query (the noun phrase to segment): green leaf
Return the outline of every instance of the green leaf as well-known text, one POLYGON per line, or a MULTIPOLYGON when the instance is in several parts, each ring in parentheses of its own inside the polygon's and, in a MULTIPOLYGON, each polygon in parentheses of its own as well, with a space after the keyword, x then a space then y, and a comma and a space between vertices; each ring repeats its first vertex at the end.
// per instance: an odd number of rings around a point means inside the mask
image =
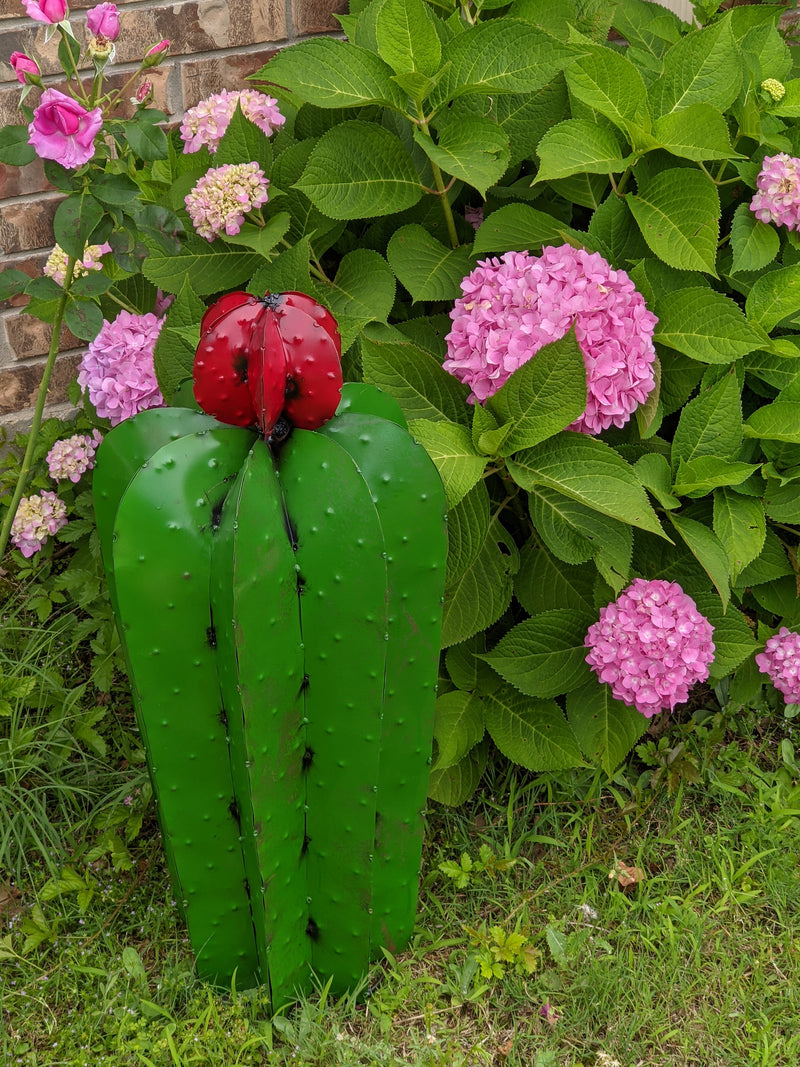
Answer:
POLYGON ((698 101, 681 110, 668 113, 656 120, 653 129, 653 136, 660 146, 675 156, 697 161, 703 161, 733 158, 739 155, 731 146, 729 129, 721 111, 707 103, 698 101))
POLYGON ((67 303, 64 314, 65 323, 69 330, 77 337, 86 341, 90 341, 96 338, 103 326, 103 315, 99 307, 94 301, 72 298, 67 303))
POLYGON ((0 272, 0 301, 5 301, 24 292, 28 284, 32 280, 30 276, 24 272, 16 269, 6 268, 0 272))
POLYGON ((180 383, 192 377, 195 350, 199 341, 199 324, 206 307, 185 280, 177 296, 168 310, 156 343, 154 353, 154 368, 161 393, 169 402, 180 383), (187 337, 186 331, 190 329, 197 332, 187 337))
POLYGON ((750 628, 742 613, 736 609, 725 611, 718 597, 711 593, 705 593, 694 597, 698 609, 715 628, 712 639, 715 647, 715 655, 709 669, 711 683, 730 674, 756 650, 757 645, 750 628))
POLYGON ((335 317, 349 317, 364 323, 375 320, 386 321, 395 299, 395 280, 391 270, 385 259, 378 252, 365 248, 357 248, 342 257, 333 282, 317 281, 317 291, 324 297, 324 301, 335 317))
POLYGON ((781 485, 778 479, 769 478, 767 482, 767 486, 764 495, 764 506, 767 517, 778 523, 787 524, 800 524, 800 495, 797 482, 787 482, 781 485))
POLYGON ((800 311, 800 263, 762 274, 756 281, 747 296, 745 305, 747 317, 763 329, 770 332, 783 319, 800 311))
POLYGON ((479 554, 487 536, 490 524, 490 509, 488 492, 484 481, 480 480, 454 507, 448 508, 447 523, 448 545, 446 572, 448 585, 452 585, 473 563, 479 554))
POLYGON ((717 456, 706 455, 694 458, 688 461, 680 460, 674 484, 674 491, 678 496, 691 497, 705 496, 715 488, 739 485, 758 469, 759 465, 733 461, 717 456))
POLYGON ((449 648, 446 653, 445 660, 447 672, 454 685, 459 689, 471 692, 485 693, 494 691, 502 684, 495 672, 484 662, 477 657, 485 651, 485 634, 477 634, 466 642, 449 648))
POLYGON ((508 136, 498 124, 487 118, 473 116, 458 119, 440 126, 437 131, 437 142, 417 128, 414 129, 414 139, 431 161, 435 163, 446 173, 472 186, 485 196, 487 188, 498 181, 508 167, 510 156, 508 136))
POLYGON ((514 203, 500 208, 492 213, 481 225, 477 233, 473 247, 473 255, 477 256, 490 252, 505 252, 509 250, 539 252, 543 245, 566 243, 580 245, 585 237, 562 221, 539 210, 524 204, 514 203))
POLYGON ((476 745, 458 764, 442 770, 432 771, 429 781, 428 798, 449 806, 459 806, 471 797, 477 789, 486 766, 488 755, 488 744, 476 745))
POLYGON ((321 137, 312 152, 302 177, 295 187, 305 194, 319 210, 335 219, 350 219, 374 217, 398 213, 416 204, 422 195, 422 189, 413 159, 397 136, 377 124, 354 120, 336 126, 321 137))
POLYGON ((534 539, 522 550, 520 568, 514 579, 514 594, 527 613, 534 615, 546 611, 565 607, 584 614, 589 618, 595 614, 594 589, 597 573, 593 566, 584 564, 573 565, 565 562, 543 547, 534 539))
POLYGON ((508 461, 508 471, 521 488, 530 489, 537 485, 548 486, 590 508, 629 524, 665 537, 659 522, 635 473, 620 455, 602 441, 577 433, 565 432, 533 448, 524 450, 508 461))
POLYGON ((532 771, 551 771, 579 766, 582 761, 576 739, 562 712, 553 701, 533 700, 508 687, 503 688, 484 697, 486 725, 493 740, 501 752, 516 763, 532 771))
POLYGON ((132 150, 144 161, 153 161, 167 158, 169 154, 167 137, 163 129, 156 124, 162 116, 159 112, 154 113, 146 109, 136 111, 135 117, 125 122, 125 139, 132 150))
POLYGON ((480 448, 490 454, 498 454, 505 457, 524 448, 536 445, 563 429, 582 414, 586 406, 586 376, 584 358, 572 329, 565 337, 544 347, 514 372, 504 384, 487 402, 486 406, 500 424, 499 428, 482 434, 479 441, 480 448))
POLYGON ((398 74, 406 72, 420 72, 425 75, 433 75, 438 71, 442 56, 442 47, 430 9, 420 0, 384 0, 377 11, 376 24, 377 50, 381 58, 398 74))
POLYGON ((291 247, 282 252, 269 262, 261 265, 255 272, 247 286, 247 291, 259 296, 267 292, 301 291, 312 295, 316 293, 315 284, 310 277, 309 262, 310 258, 309 237, 303 237, 291 247))
POLYGON ((770 107, 770 113, 781 117, 800 118, 800 79, 794 78, 783 83, 786 91, 784 96, 781 100, 770 107))
POLYGON ((420 224, 409 224, 399 228, 390 238, 386 253, 389 264, 397 277, 411 295, 413 301, 434 301, 453 300, 461 294, 461 281, 469 273, 472 263, 472 254, 469 245, 462 245, 455 249, 445 247, 420 224))
POLYGON ((665 509, 670 510, 680 506, 680 501, 671 493, 672 481, 670 465, 665 456, 655 453, 647 453, 639 458, 634 465, 637 476, 642 484, 658 501, 665 509))
POLYGON ((754 411, 744 424, 744 436, 793 443, 800 443, 800 401, 784 400, 779 399, 754 411))
POLYGON ((482 657, 503 678, 527 696, 540 697, 553 697, 569 691, 589 680, 589 668, 585 661, 587 624, 584 612, 561 608, 541 613, 514 626, 498 643, 493 650, 482 657))
POLYGON ((783 545, 777 536, 771 529, 767 527, 763 548, 755 560, 748 564, 740 574, 736 584, 738 590, 778 581, 784 577, 793 576, 794 572, 783 545))
POLYGON ((641 75, 633 63, 622 53, 606 47, 592 49, 566 68, 566 78, 571 94, 594 110, 609 119, 626 133, 633 126, 649 127, 646 87, 641 75))
POLYGON ((622 172, 633 158, 625 155, 617 139, 611 130, 583 119, 568 119, 555 126, 544 135, 537 149, 541 162, 536 177, 536 184, 584 172, 602 174, 622 172))
POLYGON ((713 514, 713 529, 727 553, 734 585, 745 567, 759 556, 764 545, 766 533, 766 526, 764 506, 759 500, 741 495, 726 488, 722 488, 714 493, 713 514))
POLYGON ((535 93, 549 82, 574 55, 574 50, 526 22, 507 17, 487 21, 457 34, 443 49, 442 61, 450 64, 445 77, 431 98, 432 105, 437 109, 449 100, 466 93, 482 93, 488 95, 499 93, 535 93))
POLYGON ((716 588, 725 608, 728 604, 730 599, 730 569, 727 552, 717 536, 704 524, 671 511, 668 518, 679 535, 706 572, 716 588))
POLYGON ((657 117, 686 108, 698 102, 713 106, 720 111, 725 111, 734 101, 740 92, 743 74, 741 58, 732 32, 729 18, 723 18, 705 29, 687 34, 668 51, 664 58, 662 75, 649 87, 648 95, 653 115, 657 117))
POLYGON ((7 125, 0 129, 0 163, 16 167, 24 166, 34 161, 37 157, 36 151, 28 142, 29 134, 27 125, 7 125))
POLYGON ((406 95, 392 80, 392 69, 378 56, 364 48, 328 37, 318 37, 281 49, 259 73, 258 78, 273 84, 284 86, 303 100, 322 108, 338 108, 374 104, 383 105, 404 114, 406 107, 406 95))
POLYGON ((178 256, 167 254, 157 246, 152 246, 142 268, 145 277, 167 293, 178 293, 186 282, 198 295, 205 295, 225 290, 234 289, 251 277, 257 268, 263 264, 263 257, 255 252, 226 246, 220 240, 210 243, 199 238, 189 238, 186 242, 183 255, 178 256))
POLYGON ((126 206, 138 198, 140 193, 139 187, 128 175, 111 173, 100 176, 92 181, 92 194, 102 203, 117 206, 126 206))
POLYGON ((445 421, 415 420, 409 422, 409 431, 424 448, 433 461, 438 470, 444 486, 449 508, 454 506, 473 488, 483 475, 486 465, 486 457, 477 453, 473 445, 470 430, 465 426, 445 421))
POLYGON ((242 113, 241 104, 237 103, 235 110, 214 154, 214 167, 229 164, 257 163, 265 175, 270 177, 273 155, 272 145, 267 135, 242 113))
POLYGON ((761 270, 772 262, 777 256, 780 246, 780 238, 775 228, 758 220, 750 208, 749 204, 740 204, 733 216, 731 227, 730 241, 733 254, 732 273, 761 270))
POLYGON ((442 770, 459 762, 483 738, 485 730, 482 699, 473 693, 458 690, 439 697, 436 701, 434 729, 434 737, 438 746, 438 756, 431 770, 442 770))
POLYGON ((686 168, 674 168, 658 172, 641 187, 637 195, 627 194, 626 200, 646 242, 652 251, 667 264, 675 268, 706 272, 716 277, 716 253, 719 234, 720 202, 716 187, 702 171, 686 168))
POLYGON ((758 348, 769 344, 768 336, 748 321, 738 304, 730 298, 703 285, 664 293, 656 302, 654 310, 658 320, 653 339, 701 362, 713 364, 728 364, 758 348))
POLYGON ((444 420, 468 426, 470 421, 469 409, 466 400, 469 391, 442 368, 440 363, 433 355, 416 345, 393 342, 379 342, 363 336, 361 343, 364 379, 387 392, 398 400, 407 419, 444 420))
POLYGON ((84 190, 66 197, 59 205, 54 216, 54 233, 56 241, 67 254, 80 260, 83 257, 85 246, 90 236, 103 217, 104 208, 88 191, 84 190))
POLYGON ((588 232, 595 241, 601 242, 601 247, 606 249, 611 262, 617 267, 646 258, 649 254, 648 248, 635 224, 624 198, 614 195, 607 198, 595 211, 589 224, 588 232))
POLYGON ((512 595, 512 583, 509 557, 501 551, 494 536, 490 533, 472 565, 463 572, 453 584, 448 584, 445 593, 443 610, 442 647, 446 648, 464 641, 494 624, 508 608, 512 595))
POLYGON ((673 439, 671 454, 672 469, 676 472, 681 461, 688 462, 700 456, 715 456, 730 457, 736 454, 742 439, 742 421, 741 396, 736 373, 726 373, 724 377, 712 387, 703 391, 683 408, 673 439))
POLYGON ((566 701, 567 718, 582 752, 591 763, 602 768, 609 778, 647 728, 649 720, 634 708, 614 699, 609 686, 594 680, 581 688, 568 693, 566 701))

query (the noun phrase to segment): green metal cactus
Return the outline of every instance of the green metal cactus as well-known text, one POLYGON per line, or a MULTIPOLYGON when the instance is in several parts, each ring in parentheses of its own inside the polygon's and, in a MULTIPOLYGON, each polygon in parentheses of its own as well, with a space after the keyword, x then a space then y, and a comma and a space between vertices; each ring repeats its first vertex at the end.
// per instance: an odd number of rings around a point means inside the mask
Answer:
POLYGON ((95 476, 98 526, 112 597, 131 674, 140 729, 148 754, 166 854, 202 978, 218 983, 269 983, 275 1008, 309 987, 315 974, 341 992, 356 985, 383 946, 396 950, 406 942, 413 927, 432 736, 446 548, 444 492, 428 454, 414 442, 394 401, 366 385, 345 386, 336 415, 313 430, 295 428, 279 446, 245 427, 224 426, 209 416, 178 408, 145 411, 110 431, 99 451, 95 476))

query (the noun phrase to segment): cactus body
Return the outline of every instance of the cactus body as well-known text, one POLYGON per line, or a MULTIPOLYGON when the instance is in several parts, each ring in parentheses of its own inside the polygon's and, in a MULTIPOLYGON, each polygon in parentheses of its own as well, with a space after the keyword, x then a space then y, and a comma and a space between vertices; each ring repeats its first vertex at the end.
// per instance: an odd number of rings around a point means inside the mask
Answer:
POLYGON ((432 733, 446 547, 443 486, 428 456, 408 435, 398 407, 369 386, 344 387, 340 413, 318 430, 295 429, 277 453, 247 431, 223 427, 186 409, 167 411, 132 430, 123 423, 106 437, 98 464, 104 557, 115 573, 117 606, 173 874, 181 892, 202 976, 226 982, 237 967, 237 985, 269 981, 274 1007, 310 987, 314 972, 339 991, 355 986, 383 945, 394 950, 405 944, 413 926, 432 733), (194 848, 201 823, 213 831, 210 847, 194 848))

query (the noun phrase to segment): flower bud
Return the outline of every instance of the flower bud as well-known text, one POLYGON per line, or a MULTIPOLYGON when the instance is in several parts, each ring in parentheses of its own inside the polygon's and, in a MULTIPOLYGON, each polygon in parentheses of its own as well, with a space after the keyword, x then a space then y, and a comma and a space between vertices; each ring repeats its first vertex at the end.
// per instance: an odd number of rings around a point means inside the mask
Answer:
POLYGON ((27 15, 36 21, 47 23, 54 25, 62 22, 67 18, 68 10, 66 0, 23 0, 27 15))
POLYGON ((781 82, 773 78, 763 80, 760 86, 761 90, 765 92, 775 103, 779 102, 786 95, 786 88, 781 82))
POLYGON ((33 59, 21 52, 13 52, 10 57, 10 64, 18 80, 22 84, 31 83, 41 85, 41 72, 39 66, 33 59))
POLYGON ((139 106, 149 103, 153 96, 153 84, 148 78, 137 88, 135 96, 131 102, 139 106))
POLYGON ((146 69, 158 66, 166 56, 166 53, 170 46, 170 40, 164 39, 157 44, 151 47, 145 54, 142 61, 142 67, 146 69))
POLYGON ((112 43, 118 38, 120 30, 119 14, 115 3, 104 2, 87 12, 87 28, 94 37, 106 39, 112 43))

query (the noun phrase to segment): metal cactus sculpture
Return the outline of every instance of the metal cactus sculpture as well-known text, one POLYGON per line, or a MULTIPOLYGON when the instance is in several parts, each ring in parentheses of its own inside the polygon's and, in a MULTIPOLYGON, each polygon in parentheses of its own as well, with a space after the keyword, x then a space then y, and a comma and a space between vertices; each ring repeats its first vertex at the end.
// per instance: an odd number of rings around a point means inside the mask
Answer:
POLYGON ((99 452, 94 481, 99 534, 113 603, 128 661, 172 878, 190 933, 199 972, 207 980, 244 987, 269 981, 275 1007, 321 976, 338 992, 356 984, 382 947, 399 948, 410 936, 415 914, 437 669, 446 547, 443 486, 429 457, 411 438, 396 402, 367 385, 342 385, 338 330, 330 314, 304 294, 254 296, 235 292, 219 300, 204 316, 195 364, 195 397, 208 414, 177 408, 146 410, 108 433, 99 452))

